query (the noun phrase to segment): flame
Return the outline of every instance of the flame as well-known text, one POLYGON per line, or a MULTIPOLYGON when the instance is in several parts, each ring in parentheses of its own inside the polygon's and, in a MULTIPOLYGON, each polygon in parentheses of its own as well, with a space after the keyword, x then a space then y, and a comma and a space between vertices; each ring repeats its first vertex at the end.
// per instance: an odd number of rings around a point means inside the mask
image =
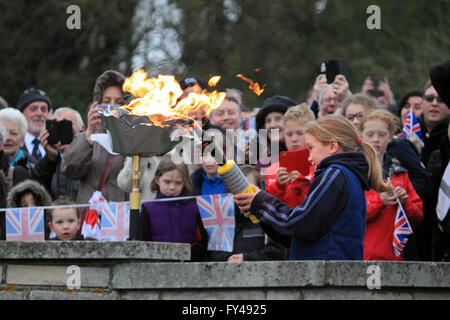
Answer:
POLYGON ((261 95, 264 90, 265 89, 260 88, 260 86, 258 82, 252 82, 254 81, 246 77, 241 74, 238 74, 237 77, 249 83, 250 84, 249 88, 256 94, 259 96, 261 95))
POLYGON ((225 93, 215 91, 207 93, 205 89, 201 94, 191 92, 186 98, 180 99, 183 93, 183 91, 173 75, 160 75, 156 78, 147 78, 147 74, 144 70, 140 69, 125 80, 123 87, 123 91, 132 93, 136 98, 127 105, 120 107, 127 110, 132 114, 147 116, 155 125, 164 126, 162 122, 169 119, 184 118, 189 117, 198 120, 208 115, 213 110, 219 107, 225 98, 225 93))
POLYGON ((216 86, 219 81, 220 81, 221 77, 222 76, 213 76, 213 78, 212 76, 208 82, 208 84, 211 88, 212 87, 216 86))

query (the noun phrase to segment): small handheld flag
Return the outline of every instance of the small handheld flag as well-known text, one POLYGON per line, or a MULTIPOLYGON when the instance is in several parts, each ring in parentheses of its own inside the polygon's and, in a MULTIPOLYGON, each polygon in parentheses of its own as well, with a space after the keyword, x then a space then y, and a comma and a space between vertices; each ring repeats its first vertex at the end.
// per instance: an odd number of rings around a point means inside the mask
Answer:
POLYGON ((405 246, 408 240, 409 235, 413 232, 408 220, 405 212, 403 208, 399 202, 398 204, 398 209, 396 214, 394 230, 393 239, 393 252, 396 257, 400 257, 405 246))
POLYGON ((404 125, 402 131, 397 136, 398 139, 406 138, 412 135, 414 135, 418 138, 421 143, 422 147, 423 146, 423 142, 421 130, 419 121, 418 120, 415 116, 412 109, 409 110, 408 116, 404 123, 404 125))

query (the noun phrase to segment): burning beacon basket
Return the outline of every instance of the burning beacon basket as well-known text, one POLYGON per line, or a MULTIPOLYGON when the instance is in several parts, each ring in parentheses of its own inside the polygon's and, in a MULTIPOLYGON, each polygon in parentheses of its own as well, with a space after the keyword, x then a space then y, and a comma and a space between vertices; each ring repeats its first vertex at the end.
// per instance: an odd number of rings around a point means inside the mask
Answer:
POLYGON ((142 156, 158 156, 166 154, 174 148, 177 144, 181 142, 180 138, 185 130, 192 124, 192 120, 180 118, 165 120, 159 125, 154 125, 152 121, 146 116, 130 114, 127 110, 116 108, 117 115, 109 112, 102 113, 102 121, 104 126, 107 130, 112 143, 112 151, 120 154, 124 156, 129 156, 133 158, 132 167, 132 191, 130 194, 130 217, 129 240, 138 240, 138 225, 141 200, 139 188, 140 188, 140 164, 142 156))
POLYGON ((158 156, 163 155, 169 152, 179 143, 184 129, 187 129, 192 124, 192 120, 188 119, 175 119, 162 122, 162 126, 154 125, 148 117, 139 115, 134 115, 123 109, 116 109, 118 114, 114 115, 108 112, 102 114, 102 119, 104 127, 106 128, 111 139, 113 152, 132 157, 137 155, 142 156, 158 156))

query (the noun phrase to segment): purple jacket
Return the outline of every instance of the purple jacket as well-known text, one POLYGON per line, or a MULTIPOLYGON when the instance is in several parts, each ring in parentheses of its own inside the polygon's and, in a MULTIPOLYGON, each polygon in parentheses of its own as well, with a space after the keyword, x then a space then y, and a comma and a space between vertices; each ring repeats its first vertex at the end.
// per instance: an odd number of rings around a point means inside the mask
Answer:
MULTIPOLYGON (((195 200, 178 200, 174 201, 154 202, 143 203, 141 215, 148 215, 148 219, 150 226, 150 241, 185 243, 192 243, 196 241, 197 221, 199 214, 197 205, 195 200)), ((156 198, 157 199, 170 198, 158 192, 156 198)))

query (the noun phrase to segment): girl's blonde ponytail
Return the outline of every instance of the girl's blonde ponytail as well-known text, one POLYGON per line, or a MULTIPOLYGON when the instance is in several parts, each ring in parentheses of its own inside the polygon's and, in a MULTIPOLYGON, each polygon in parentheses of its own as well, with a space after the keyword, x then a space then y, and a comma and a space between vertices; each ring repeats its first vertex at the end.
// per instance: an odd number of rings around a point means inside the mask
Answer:
POLYGON ((382 169, 377 157, 377 153, 375 149, 368 143, 362 141, 360 146, 368 164, 369 168, 368 178, 370 182, 372 189, 379 193, 382 192, 387 192, 392 190, 391 185, 384 182, 382 174, 382 169))

